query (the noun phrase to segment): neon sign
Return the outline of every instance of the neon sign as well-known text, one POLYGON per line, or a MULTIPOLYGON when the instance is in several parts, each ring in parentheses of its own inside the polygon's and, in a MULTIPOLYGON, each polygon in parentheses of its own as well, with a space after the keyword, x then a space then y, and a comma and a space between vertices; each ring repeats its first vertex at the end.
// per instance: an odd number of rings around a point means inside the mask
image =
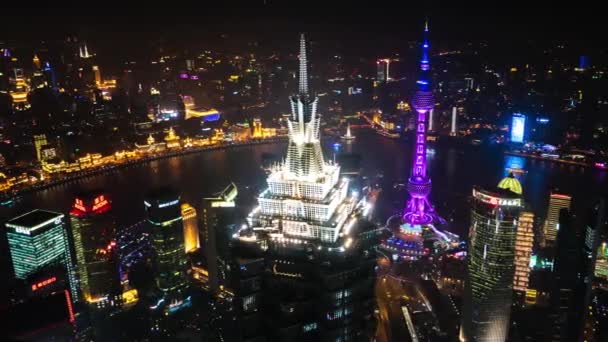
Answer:
POLYGON ((513 199, 509 198, 509 199, 492 196, 483 193, 475 190, 473 190, 473 196, 478 199, 485 203, 488 203, 495 206, 521 206, 521 199, 513 199))
POLYGON ((52 277, 50 278, 49 278, 31 285, 31 287, 32 291, 37 291, 51 284, 56 282, 56 277, 52 277))
POLYGON ((160 203, 158 207, 161 208, 167 207, 170 206, 177 205, 179 202, 179 198, 178 200, 170 201, 171 202, 160 203))
POLYGON ((85 203, 82 199, 76 198, 74 203, 73 208, 83 213, 91 212, 96 213, 103 211, 107 208, 110 204, 109 200, 103 195, 99 195, 93 199, 92 204, 91 202, 85 203))

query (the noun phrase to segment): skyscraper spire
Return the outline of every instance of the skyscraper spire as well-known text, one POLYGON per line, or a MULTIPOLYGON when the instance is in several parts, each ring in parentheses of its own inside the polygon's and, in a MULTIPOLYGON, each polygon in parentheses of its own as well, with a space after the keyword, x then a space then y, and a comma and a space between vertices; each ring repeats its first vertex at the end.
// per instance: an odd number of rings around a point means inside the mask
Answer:
POLYGON ((290 142, 288 146, 288 151, 286 163, 291 173, 299 177, 307 177, 311 179, 315 179, 322 173, 325 164, 323 158, 319 138, 320 116, 316 113, 317 109, 318 97, 308 95, 307 61, 306 54, 305 38, 302 33, 300 40, 299 93, 290 97, 292 113, 291 118, 288 123, 290 142))
POLYGON ((308 83, 307 66, 306 43, 305 39, 305 35, 302 33, 300 37, 300 43, 299 66, 299 94, 308 94, 308 83))
POLYGON ((417 89, 413 96, 411 101, 412 107, 416 112, 416 118, 417 122, 412 164, 412 168, 407 188, 410 198, 408 201, 404 216, 405 222, 412 225, 423 224, 429 224, 433 222, 437 216, 434 214, 434 210, 428 199, 431 189, 431 180, 427 172, 426 150, 427 114, 434 108, 434 98, 431 90, 429 73, 430 67, 428 50, 430 45, 428 39, 428 19, 425 25, 419 76, 417 82, 417 89))

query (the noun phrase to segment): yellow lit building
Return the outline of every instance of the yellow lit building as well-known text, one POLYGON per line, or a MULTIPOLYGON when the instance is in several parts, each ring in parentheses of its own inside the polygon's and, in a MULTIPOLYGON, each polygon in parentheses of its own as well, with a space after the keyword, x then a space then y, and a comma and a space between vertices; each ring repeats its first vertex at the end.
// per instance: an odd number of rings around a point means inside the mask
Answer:
POLYGON ((94 73, 94 78, 96 86, 99 87, 102 83, 101 75, 99 67, 100 66, 94 65, 93 64, 92 69, 94 73))
POLYGON ((407 111, 405 110, 410 110, 410 107, 408 103, 403 101, 400 101, 397 105, 397 109, 407 111))
POLYGON ((604 240, 600 245, 599 249, 598 249, 595 268, 595 273, 594 271, 596 277, 604 279, 608 279, 608 243, 604 240))
POLYGON ((571 201, 571 197, 567 195, 555 193, 551 193, 549 201, 547 216, 544 226, 544 240, 545 244, 552 245, 555 241, 557 236, 557 232, 559 228, 559 213, 561 209, 570 209, 571 201))
POLYGON ((34 145, 36 153, 36 157, 38 161, 42 161, 42 155, 41 153, 42 147, 48 144, 47 140, 46 135, 42 134, 38 135, 34 135, 33 137, 34 141, 34 145))
POLYGON ((161 142, 157 143, 152 135, 150 134, 146 140, 146 144, 142 144, 142 145, 136 143, 135 145, 139 154, 144 153, 142 154, 161 152, 165 150, 167 146, 166 143, 161 142))
POLYGON ((168 149, 177 148, 181 147, 180 141, 180 137, 176 134, 173 128, 174 127, 170 127, 169 131, 164 139, 168 149))
POLYGON ((255 118, 253 122, 253 138, 262 138, 263 136, 263 129, 261 119, 257 118, 255 118))
POLYGON ((214 133, 212 137, 211 138, 211 142, 214 143, 220 142, 224 140, 225 135, 223 129, 219 128, 221 129, 214 129, 214 133))
POLYGON ((530 267, 530 258, 532 251, 534 239, 533 225, 534 217, 534 213, 524 211, 520 213, 517 228, 515 247, 515 255, 514 262, 515 264, 513 286, 514 291, 520 291, 524 293, 528 290, 530 267))
POLYGON ((88 154, 78 159, 78 163, 79 163, 81 168, 86 168, 96 166, 102 163, 102 155, 98 153, 93 153, 95 154, 88 154))
POLYGON ((181 205, 181 213, 183 220, 183 229, 184 233, 185 249, 186 253, 191 252, 199 248, 200 248, 200 242, 198 225, 197 218, 197 214, 196 209, 189 204, 185 203, 181 205))

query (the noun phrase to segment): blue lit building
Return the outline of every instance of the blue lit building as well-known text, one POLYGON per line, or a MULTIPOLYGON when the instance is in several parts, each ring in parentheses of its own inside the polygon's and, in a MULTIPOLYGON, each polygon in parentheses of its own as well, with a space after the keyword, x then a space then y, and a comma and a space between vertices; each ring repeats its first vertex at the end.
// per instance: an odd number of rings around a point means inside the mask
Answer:
POLYGON ((51 265, 62 264, 66 269, 73 299, 78 302, 78 292, 74 266, 74 259, 70 247, 68 231, 64 222, 64 215, 59 213, 37 209, 11 219, 5 224, 13 269, 16 279, 25 279, 46 267, 51 265))
POLYGON ((518 113, 514 113, 512 117, 510 132, 511 133, 510 138, 511 142, 516 143, 523 143, 525 139, 526 129, 526 116, 518 113))

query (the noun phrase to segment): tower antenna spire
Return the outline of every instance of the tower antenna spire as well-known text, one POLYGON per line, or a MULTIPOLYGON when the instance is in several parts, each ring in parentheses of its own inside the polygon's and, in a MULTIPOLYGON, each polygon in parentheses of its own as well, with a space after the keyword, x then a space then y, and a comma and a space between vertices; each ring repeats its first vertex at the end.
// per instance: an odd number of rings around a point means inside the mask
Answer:
POLYGON ((427 170, 426 149, 427 116, 434 106, 434 99, 430 82, 430 77, 429 73, 430 67, 428 50, 430 45, 428 39, 428 19, 425 20, 419 76, 417 82, 416 90, 411 100, 412 108, 416 111, 417 128, 415 134, 415 142, 411 172, 408 181, 407 189, 410 197, 408 201, 404 216, 405 222, 412 225, 419 225, 430 224, 438 218, 428 198, 430 194, 432 185, 427 170))
POLYGON ((306 43, 305 37, 304 33, 301 33, 300 38, 300 43, 299 66, 299 94, 308 94, 308 85, 307 66, 306 43))

